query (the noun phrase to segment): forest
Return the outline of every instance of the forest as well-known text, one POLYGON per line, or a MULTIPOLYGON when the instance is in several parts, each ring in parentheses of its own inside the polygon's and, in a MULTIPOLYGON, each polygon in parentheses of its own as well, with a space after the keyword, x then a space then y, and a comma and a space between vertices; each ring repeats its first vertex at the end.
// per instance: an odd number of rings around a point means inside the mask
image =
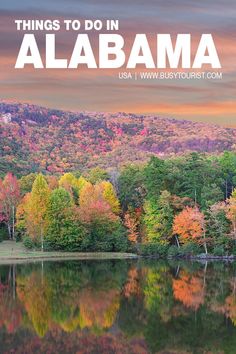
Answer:
POLYGON ((81 172, 67 172, 63 174, 52 174, 32 173, 18 177, 8 171, 0 181, 0 207, 1 239, 7 238, 22 241, 26 247, 44 250, 81 251, 133 252, 149 256, 170 257, 192 256, 197 255, 236 256, 236 152, 226 151, 218 156, 193 152, 187 155, 161 159, 153 155, 147 163, 128 164, 114 172, 97 167, 81 172))
POLYGON ((23 103, 12 103, 0 101, 0 176, 10 171, 18 176, 33 172, 42 172, 46 174, 62 174, 66 172, 85 171, 94 167, 99 167, 111 170, 122 167, 128 163, 147 162, 153 153, 161 158, 189 153, 194 151, 218 154, 226 150, 235 151, 236 129, 205 123, 155 116, 149 116, 120 112, 115 113, 97 112, 73 112, 51 109, 35 105, 23 103))

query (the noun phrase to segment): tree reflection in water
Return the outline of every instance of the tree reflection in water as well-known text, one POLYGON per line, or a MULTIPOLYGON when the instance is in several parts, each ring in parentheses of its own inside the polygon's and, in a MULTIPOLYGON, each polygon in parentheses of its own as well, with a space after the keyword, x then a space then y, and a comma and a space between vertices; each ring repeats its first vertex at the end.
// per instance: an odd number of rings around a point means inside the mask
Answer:
POLYGON ((125 353, 162 353, 166 352, 177 353, 201 353, 209 351, 213 353, 234 353, 236 342, 236 264, 227 265, 220 263, 204 265, 197 263, 171 263, 153 260, 127 261, 118 260, 114 261, 84 261, 50 262, 20 265, 0 265, 0 333, 1 353, 125 353))

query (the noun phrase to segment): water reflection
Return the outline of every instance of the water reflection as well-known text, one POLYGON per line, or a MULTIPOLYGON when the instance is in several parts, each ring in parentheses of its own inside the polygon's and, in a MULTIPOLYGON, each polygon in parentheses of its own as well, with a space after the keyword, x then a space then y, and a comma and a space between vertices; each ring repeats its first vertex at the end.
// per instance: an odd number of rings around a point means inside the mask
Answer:
POLYGON ((236 353, 236 265, 185 263, 171 263, 156 261, 117 261, 50 262, 24 265, 0 265, 0 353, 118 353, 140 354, 149 353, 236 353))

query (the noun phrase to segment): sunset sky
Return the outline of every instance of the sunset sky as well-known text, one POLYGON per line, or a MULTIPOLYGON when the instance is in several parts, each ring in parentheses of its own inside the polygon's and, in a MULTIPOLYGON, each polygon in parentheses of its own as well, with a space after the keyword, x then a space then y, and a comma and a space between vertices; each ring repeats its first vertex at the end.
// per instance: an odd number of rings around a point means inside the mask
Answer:
MULTIPOLYGON (((26 0, 11 0, 0 2, 0 26, 1 30, 0 43, 0 98, 4 99, 38 104, 49 107, 67 109, 77 111, 105 111, 112 112, 121 111, 139 113, 143 113, 217 123, 229 126, 236 126, 236 0, 206 0, 202 1, 184 0, 108 0, 42 0, 38 1, 26 0), (162 81, 150 80, 127 81, 118 79, 119 69, 113 70, 80 68, 75 70, 59 69, 32 69, 32 65, 22 70, 13 69, 24 33, 16 31, 14 19, 105 19, 120 19, 120 29, 118 33, 125 37, 127 54, 136 33, 146 33, 155 54, 156 41, 156 33, 169 33, 174 36, 179 33, 191 33, 193 40, 193 53, 202 33, 212 33, 222 66, 223 80, 166 80, 162 81)), ((69 59, 73 48, 77 33, 61 31, 56 34, 58 45, 57 57, 69 59)), ((44 33, 36 33, 36 38, 40 44, 42 56, 44 58, 44 33)), ((98 33, 91 32, 90 35, 96 54, 98 33)), ((205 67, 203 71, 209 71, 209 67, 205 67)), ((140 72, 144 69, 139 67, 140 72)))

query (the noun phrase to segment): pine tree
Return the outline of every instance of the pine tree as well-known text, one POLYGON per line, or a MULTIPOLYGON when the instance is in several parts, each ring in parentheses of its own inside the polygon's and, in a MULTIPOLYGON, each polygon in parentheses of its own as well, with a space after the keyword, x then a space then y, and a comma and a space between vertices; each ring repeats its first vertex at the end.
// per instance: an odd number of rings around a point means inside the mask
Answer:
POLYGON ((171 194, 167 191, 163 191, 160 196, 157 202, 155 202, 152 200, 146 201, 144 205, 145 216, 144 217, 144 222, 146 226, 147 238, 149 242, 158 242, 163 244, 167 244, 169 239, 172 234, 173 210, 171 203, 171 194))

